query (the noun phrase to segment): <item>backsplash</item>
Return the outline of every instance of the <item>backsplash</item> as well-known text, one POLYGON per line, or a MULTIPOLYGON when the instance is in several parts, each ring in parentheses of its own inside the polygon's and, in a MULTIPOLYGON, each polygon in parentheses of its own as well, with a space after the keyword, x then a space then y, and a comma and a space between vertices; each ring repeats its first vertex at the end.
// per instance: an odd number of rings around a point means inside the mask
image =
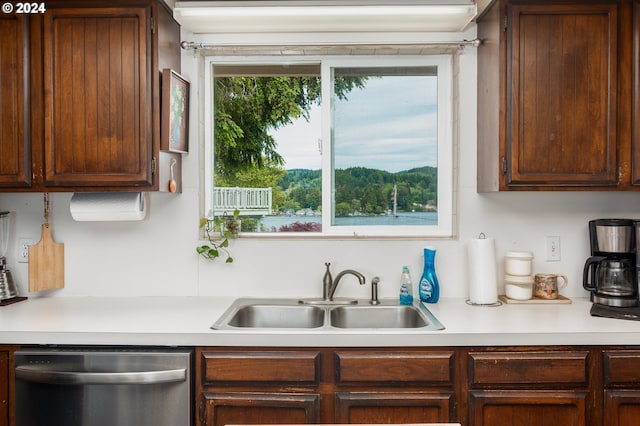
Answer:
MULTIPOLYGON (((581 288, 582 268, 589 253, 587 221, 594 218, 609 217, 640 218, 640 193, 604 192, 532 192, 477 194, 476 189, 476 57, 472 48, 460 56, 459 82, 460 105, 456 122, 459 123, 455 173, 456 193, 454 226, 457 236, 453 239, 352 239, 306 239, 239 238, 230 243, 235 263, 208 262, 197 255, 200 196, 199 152, 202 113, 198 113, 198 58, 191 53, 182 52, 182 74, 192 82, 190 137, 193 149, 183 160, 183 194, 151 193, 147 220, 139 222, 74 222, 69 212, 70 193, 51 193, 53 238, 65 244, 65 288, 47 294, 51 296, 298 296, 321 296, 324 262, 331 262, 334 274, 347 267, 362 272, 369 282, 374 275, 381 278, 379 293, 381 297, 396 297, 402 265, 410 266, 415 281, 421 273, 423 248, 426 244, 437 247, 436 267, 443 297, 467 297, 469 279, 466 269, 466 244, 482 232, 496 240, 500 294, 505 290, 502 282, 504 253, 515 249, 534 252, 534 272, 565 273, 570 283, 562 293, 570 297, 587 297, 588 293, 581 288), (546 236, 560 236, 561 258, 559 262, 545 262, 544 240, 546 236)), ((7 259, 22 295, 38 296, 27 292, 27 263, 17 263, 18 237, 39 240, 43 209, 42 194, 0 194, 0 210, 12 211, 11 239, 7 259)), ((369 297, 370 285, 359 286, 355 278, 346 276, 335 296, 369 297)))

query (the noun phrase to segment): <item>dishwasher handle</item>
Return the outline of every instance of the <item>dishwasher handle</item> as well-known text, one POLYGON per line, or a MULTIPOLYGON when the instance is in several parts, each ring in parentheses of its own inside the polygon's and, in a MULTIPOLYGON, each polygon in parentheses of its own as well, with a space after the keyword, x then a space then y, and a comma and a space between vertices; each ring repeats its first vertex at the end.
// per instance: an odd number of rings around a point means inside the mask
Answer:
POLYGON ((61 385, 75 385, 94 384, 117 385, 122 384, 127 385, 168 383, 185 381, 187 378, 187 373, 185 368, 134 372, 86 372, 58 371, 40 366, 34 366, 24 365, 15 368, 15 378, 31 382, 61 385))

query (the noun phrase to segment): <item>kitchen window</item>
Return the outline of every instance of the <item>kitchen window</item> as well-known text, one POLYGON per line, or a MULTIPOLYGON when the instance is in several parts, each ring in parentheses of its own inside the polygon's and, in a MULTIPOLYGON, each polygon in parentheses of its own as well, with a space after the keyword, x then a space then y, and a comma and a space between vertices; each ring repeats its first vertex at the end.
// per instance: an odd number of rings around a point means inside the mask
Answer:
POLYGON ((243 235, 316 236, 451 236, 453 211, 452 110, 452 55, 395 56, 364 56, 293 57, 207 57, 205 63, 205 114, 205 202, 210 216, 228 215, 239 209, 243 235))

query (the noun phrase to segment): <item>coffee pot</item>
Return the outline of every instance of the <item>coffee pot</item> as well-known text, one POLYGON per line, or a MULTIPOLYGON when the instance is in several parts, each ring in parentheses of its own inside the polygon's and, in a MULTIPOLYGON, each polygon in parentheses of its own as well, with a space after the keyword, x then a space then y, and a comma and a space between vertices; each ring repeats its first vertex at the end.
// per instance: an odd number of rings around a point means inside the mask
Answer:
POLYGON ((5 255, 8 248, 9 234, 9 212, 4 211, 0 213, 0 301, 12 299, 18 296, 16 286, 10 271, 6 264, 6 259, 5 255))
POLYGON ((636 270, 636 224, 633 220, 623 219, 598 219, 589 222, 591 249, 591 255, 585 263, 583 274, 583 288, 591 292, 591 300, 595 303, 611 306, 624 307, 637 306, 639 302, 638 295, 638 286, 636 270))
POLYGON ((635 264, 629 259, 614 259, 595 256, 588 259, 584 269, 587 270, 595 264, 595 283, 585 283, 585 289, 595 292, 600 295, 619 297, 632 297, 636 295, 636 286, 633 278, 633 274, 635 270, 635 264))

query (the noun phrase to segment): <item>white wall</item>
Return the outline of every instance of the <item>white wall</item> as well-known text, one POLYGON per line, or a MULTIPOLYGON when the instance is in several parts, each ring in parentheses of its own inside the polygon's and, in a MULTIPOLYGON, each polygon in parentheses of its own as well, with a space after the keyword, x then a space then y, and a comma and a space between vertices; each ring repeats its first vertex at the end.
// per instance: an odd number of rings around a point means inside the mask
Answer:
MULTIPOLYGON (((198 112, 198 56, 184 51, 182 74, 192 81, 191 153, 183 158, 184 182, 182 194, 152 193, 149 216, 146 221, 105 223, 73 222, 69 212, 70 193, 52 193, 52 214, 50 218, 54 240, 65 244, 65 288, 43 296, 109 296, 145 295, 170 296, 222 295, 243 296, 321 296, 324 262, 331 262, 334 274, 345 268, 357 269, 370 278, 376 275, 381 276, 380 294, 384 297, 395 297, 402 265, 410 266, 416 280, 422 269, 422 247, 427 244, 437 247, 436 266, 440 281, 442 297, 466 297, 468 277, 465 268, 467 243, 481 232, 496 239, 499 277, 502 273, 502 256, 508 250, 525 250, 535 252, 534 272, 562 272, 568 275, 569 285, 564 293, 572 297, 587 297, 581 285, 583 263, 589 254, 587 220, 602 217, 640 218, 640 193, 594 192, 530 192, 487 194, 476 194, 476 58, 474 49, 469 47, 461 57, 457 212, 458 237, 452 240, 334 240, 263 239, 242 238, 232 241, 231 250, 236 262, 230 264, 201 260, 196 253, 200 210, 198 145, 202 114, 198 112), (544 262, 544 236, 561 236, 561 262, 544 262)), ((39 241, 44 197, 38 194, 0 194, 0 209, 13 212, 8 262, 23 295, 35 297, 44 295, 27 294, 27 264, 17 263, 17 239, 25 237, 39 241)), ((355 279, 347 276, 337 292, 338 296, 368 296, 370 288, 357 286, 355 279)))

